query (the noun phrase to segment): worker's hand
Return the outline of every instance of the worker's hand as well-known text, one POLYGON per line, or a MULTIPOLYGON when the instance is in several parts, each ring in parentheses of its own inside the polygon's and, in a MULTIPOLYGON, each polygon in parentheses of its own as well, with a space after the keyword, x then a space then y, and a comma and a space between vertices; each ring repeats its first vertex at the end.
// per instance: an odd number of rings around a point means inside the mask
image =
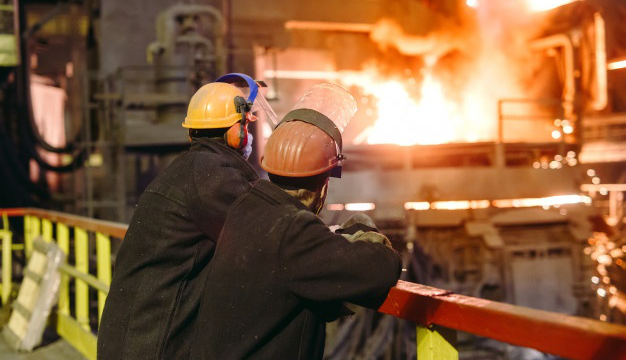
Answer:
POLYGON ((366 241, 374 243, 380 243, 392 248, 391 243, 387 237, 379 232, 373 220, 368 215, 361 213, 357 213, 344 222, 335 232, 342 235, 351 242, 358 241, 366 241))
POLYGON ((335 232, 339 234, 353 234, 360 230, 360 231, 364 232, 369 231, 378 231, 374 222, 369 216, 363 213, 357 213, 344 222, 335 232))
POLYGON ((392 247, 390 240, 384 235, 380 233, 372 231, 367 231, 365 232, 360 230, 353 234, 341 234, 347 239, 351 242, 360 241, 365 241, 375 243, 380 243, 388 247, 392 247))

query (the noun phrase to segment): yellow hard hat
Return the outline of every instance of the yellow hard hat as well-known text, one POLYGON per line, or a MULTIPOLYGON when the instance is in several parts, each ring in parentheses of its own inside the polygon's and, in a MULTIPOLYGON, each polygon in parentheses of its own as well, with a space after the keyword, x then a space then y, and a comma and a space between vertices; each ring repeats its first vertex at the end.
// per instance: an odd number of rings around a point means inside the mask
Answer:
POLYGON ((237 106, 235 102, 235 97, 240 97, 245 101, 245 94, 237 87, 227 83, 217 82, 204 85, 194 94, 189 103, 187 115, 182 125, 184 128, 199 129, 224 128, 230 127, 242 119, 242 114, 237 111, 237 106))

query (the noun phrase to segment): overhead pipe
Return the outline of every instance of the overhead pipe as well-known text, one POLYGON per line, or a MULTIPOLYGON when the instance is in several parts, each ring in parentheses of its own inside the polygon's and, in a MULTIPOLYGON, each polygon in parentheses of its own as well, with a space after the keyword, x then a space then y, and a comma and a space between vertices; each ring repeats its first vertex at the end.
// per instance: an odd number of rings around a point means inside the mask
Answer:
POLYGON ((595 55, 595 75, 596 79, 593 99, 591 102, 592 109, 599 111, 607 107, 608 100, 607 77, 606 43, 605 30, 605 23, 601 13, 594 13, 594 35, 595 55))
POLYGON ((290 20, 284 24, 285 29, 290 30, 308 30, 331 31, 366 33, 371 32, 374 26, 373 24, 363 23, 338 22, 316 21, 312 21, 290 20))

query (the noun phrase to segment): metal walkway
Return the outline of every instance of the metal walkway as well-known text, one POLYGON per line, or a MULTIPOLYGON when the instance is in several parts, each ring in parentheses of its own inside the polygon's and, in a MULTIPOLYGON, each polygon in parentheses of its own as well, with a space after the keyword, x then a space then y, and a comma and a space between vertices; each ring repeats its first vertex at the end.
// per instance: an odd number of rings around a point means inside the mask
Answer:
POLYGON ((29 353, 16 353, 9 348, 3 340, 0 340, 0 359, 5 360, 88 360, 83 356, 77 350, 64 340, 61 339, 46 346, 41 347, 29 353))

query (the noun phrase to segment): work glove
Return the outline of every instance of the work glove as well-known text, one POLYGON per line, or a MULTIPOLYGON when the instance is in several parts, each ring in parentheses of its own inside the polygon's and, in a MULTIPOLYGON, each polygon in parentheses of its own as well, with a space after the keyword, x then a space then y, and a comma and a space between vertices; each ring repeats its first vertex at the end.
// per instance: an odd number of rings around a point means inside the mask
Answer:
POLYGON ((347 239, 351 242, 360 241, 365 241, 375 243, 380 243, 392 249, 391 241, 383 234, 372 231, 362 232, 364 231, 360 230, 355 233, 350 235, 351 234, 341 234, 347 239))
POLYGON ((387 237, 379 232, 373 220, 368 215, 361 213, 357 213, 351 217, 334 232, 342 235, 351 242, 358 241, 366 241, 376 243, 380 243, 391 248, 391 243, 387 237))

